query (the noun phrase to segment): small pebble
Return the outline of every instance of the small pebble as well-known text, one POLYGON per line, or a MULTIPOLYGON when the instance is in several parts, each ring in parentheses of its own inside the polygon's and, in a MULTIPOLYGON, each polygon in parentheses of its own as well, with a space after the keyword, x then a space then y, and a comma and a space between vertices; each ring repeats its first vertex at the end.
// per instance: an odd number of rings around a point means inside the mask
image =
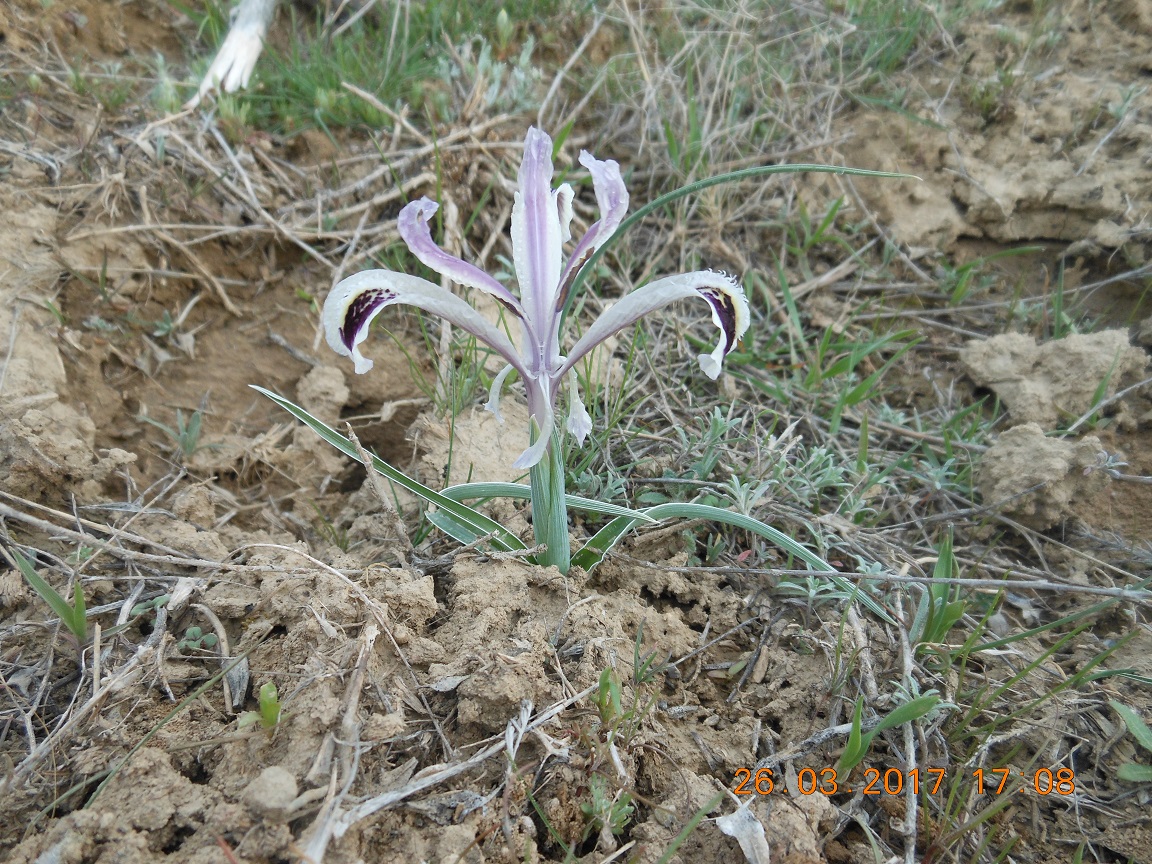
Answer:
POLYGON ((298 793, 296 780, 290 772, 279 766, 270 766, 262 771, 244 790, 241 795, 241 801, 254 813, 273 821, 282 820, 286 817, 298 793))

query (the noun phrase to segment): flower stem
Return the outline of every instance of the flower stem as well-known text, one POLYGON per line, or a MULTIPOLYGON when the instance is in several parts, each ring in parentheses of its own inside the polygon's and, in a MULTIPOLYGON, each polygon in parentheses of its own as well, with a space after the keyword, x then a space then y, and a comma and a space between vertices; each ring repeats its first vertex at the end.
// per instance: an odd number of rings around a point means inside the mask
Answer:
MULTIPOLYGON (((530 479, 533 523, 536 542, 547 547, 536 559, 541 566, 555 565, 563 575, 567 573, 571 563, 571 553, 565 492, 565 478, 560 435, 554 431, 544 457, 536 465, 530 468, 530 479)), ((536 427, 533 421, 533 433, 536 434, 536 427)))

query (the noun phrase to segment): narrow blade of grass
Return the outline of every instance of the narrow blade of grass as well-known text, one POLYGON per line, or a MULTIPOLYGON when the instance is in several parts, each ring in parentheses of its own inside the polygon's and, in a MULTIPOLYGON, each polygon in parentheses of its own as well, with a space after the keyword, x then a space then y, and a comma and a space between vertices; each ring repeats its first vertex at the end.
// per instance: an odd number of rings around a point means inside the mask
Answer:
POLYGON ((13 547, 11 553, 23 576, 40 597, 44 599, 72 634, 83 644, 87 636, 86 621, 86 607, 81 588, 78 581, 75 590, 75 606, 71 605, 45 580, 37 572, 19 550, 13 547))
MULTIPOLYGON (((440 494, 461 502, 467 499, 488 499, 502 497, 517 499, 531 499, 531 487, 525 484, 492 481, 458 484, 444 489, 440 494)), ((641 510, 637 510, 566 493, 567 508, 616 517, 632 518, 651 523, 656 521, 641 510)))
POLYGON ((658 861, 658 864, 667 864, 672 858, 683 843, 696 829, 703 820, 723 799, 723 793, 718 793, 717 795, 697 811, 665 851, 658 861))
MULTIPOLYGON (((699 518, 707 519, 747 530, 764 538, 803 561, 813 569, 827 572, 835 569, 795 540, 776 529, 748 516, 708 505, 689 503, 669 503, 655 506, 643 511, 646 516, 657 521, 674 518, 694 519, 699 518)), ((589 571, 601 562, 607 553, 638 521, 631 517, 618 517, 596 533, 573 558, 573 564, 589 571)), ((858 598, 873 614, 890 624, 896 623, 878 602, 842 577, 829 575, 830 581, 853 598, 858 598)))
MULTIPOLYGON (((439 508, 450 516, 450 521, 441 520, 444 524, 452 526, 461 535, 452 534, 453 538, 464 543, 471 543, 489 536, 491 544, 501 551, 521 551, 527 548, 517 536, 490 518, 468 507, 417 482, 371 453, 373 469, 398 485, 439 508)), ((266 396, 310 427, 324 440, 343 453, 358 462, 360 458, 352 442, 289 400, 256 385, 249 385, 255 390, 266 396)))

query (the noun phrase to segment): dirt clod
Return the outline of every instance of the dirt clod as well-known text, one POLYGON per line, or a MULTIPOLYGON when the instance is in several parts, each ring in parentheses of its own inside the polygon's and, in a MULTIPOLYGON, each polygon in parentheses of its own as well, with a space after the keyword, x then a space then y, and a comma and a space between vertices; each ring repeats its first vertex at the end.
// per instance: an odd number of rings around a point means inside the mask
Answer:
POLYGON ((1087 436, 1076 442, 1046 437, 1041 427, 1033 422, 1010 429, 1001 435, 994 445, 981 457, 977 472, 977 481, 984 503, 1036 530, 1048 530, 1070 516, 1087 514, 1091 497, 1109 484, 1109 477, 1100 468, 1103 449, 1097 436, 1087 436))
POLYGON ((1105 330, 1100 332, 1069 335, 1062 339, 1037 344, 1031 337, 1017 333, 1002 334, 988 339, 970 341, 961 352, 961 360, 976 383, 991 389, 1001 398, 1017 423, 1034 423, 1051 430, 1060 422, 1072 422, 1125 385, 1139 379, 1147 365, 1147 354, 1129 344, 1126 330, 1105 330))
POLYGON ((295 777, 283 767, 274 765, 266 768, 250 782, 241 795, 242 802, 256 814, 274 821, 282 821, 288 814, 291 806, 297 795, 297 785, 295 777))

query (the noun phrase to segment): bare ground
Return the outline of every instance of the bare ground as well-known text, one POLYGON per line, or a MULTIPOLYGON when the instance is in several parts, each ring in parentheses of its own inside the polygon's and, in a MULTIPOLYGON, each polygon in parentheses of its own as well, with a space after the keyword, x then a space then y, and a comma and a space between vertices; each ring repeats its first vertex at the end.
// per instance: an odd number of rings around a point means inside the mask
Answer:
MULTIPOLYGON (((408 196, 433 191, 433 147, 415 134, 227 138, 197 116, 161 119, 131 100, 114 111, 68 87, 61 58, 93 64, 161 51, 180 64, 191 26, 154 4, 16 2, 0 10, 0 57, 15 82, 0 122, 0 511, 6 542, 40 550, 39 569, 79 580, 103 630, 128 619, 132 606, 167 592, 168 606, 77 652, 15 570, 0 571, 2 856, 15 862, 397 861, 565 860, 658 860, 700 810, 759 762, 794 790, 799 769, 833 766, 844 738, 818 735, 850 718, 853 699, 836 695, 850 678, 882 714, 909 659, 897 632, 871 618, 808 608, 773 592, 784 559, 760 548, 753 569, 738 547, 722 568, 701 567, 681 528, 642 535, 592 574, 555 572, 433 543, 410 549, 392 509, 346 462, 247 387, 254 383, 295 398, 323 419, 354 418, 362 443, 431 484, 443 484, 447 433, 420 384, 437 374, 415 319, 390 321, 398 340, 374 339, 375 371, 357 378, 318 342, 315 297, 394 239, 391 217, 404 197, 377 169, 385 151, 408 196), (586 806, 597 787, 630 790, 635 811, 621 835, 590 829, 586 806), (603 670, 613 668, 640 723, 613 728, 594 701, 603 670), (237 727, 264 682, 277 684, 285 713, 273 731, 237 727), (173 427, 201 410, 204 430, 190 453, 144 416, 173 427), (674 661, 651 680, 633 679, 638 633, 644 651, 674 661), (221 648, 199 651, 179 642, 191 625, 220 634, 221 648), (205 683, 224 667, 239 661, 248 683, 205 683)), ((866 532, 830 513, 818 519, 833 561, 851 571, 857 551, 902 576, 931 570, 928 524, 956 521, 970 576, 1044 578, 1069 590, 1014 592, 998 612, 1002 634, 1087 609, 1083 632, 1060 630, 981 655, 979 673, 1010 688, 966 720, 975 727, 1060 687, 1109 650, 1100 667, 1152 678, 1147 602, 1090 608, 1102 599, 1073 589, 1130 589, 1147 573, 1151 486, 1110 475, 1100 453, 1123 456, 1123 475, 1152 475, 1144 381, 1148 358, 1139 337, 1152 184, 1146 66, 1152 41, 1152 4, 1132 0, 1104 9, 1074 2, 1050 18, 1059 42, 1027 56, 1030 3, 990 23, 961 24, 909 81, 911 111, 841 111, 826 159, 918 174, 924 182, 858 183, 854 211, 897 242, 910 285, 944 284, 949 263, 1024 245, 1039 249, 1007 261, 978 303, 938 316, 911 291, 893 301, 927 340, 891 373, 905 382, 889 399, 907 410, 966 405, 994 391, 1008 412, 992 449, 968 448, 986 511, 963 513, 927 486, 866 532), (1042 322, 1002 317, 1011 300, 1049 294, 1061 259, 1068 296, 1084 295, 1107 331, 1055 344, 1042 322), (1092 411, 1103 394, 1109 423, 1065 441, 1043 435, 1092 411), (1018 331, 1011 346, 976 341, 1005 329, 1018 331)), ((910 824, 904 795, 758 795, 752 806, 777 861, 876 861, 869 839, 906 860, 981 860, 975 837, 1021 861, 1069 861, 1084 840, 1098 861, 1152 861, 1148 793, 1116 779, 1118 765, 1141 758, 1104 700, 1115 697, 1150 716, 1148 683, 1083 677, 958 759, 948 714, 928 726, 917 748, 923 767, 945 767, 947 791, 921 798, 910 824), (1042 795, 1025 785, 1005 808, 961 783, 974 767, 1072 766, 1078 793, 1042 795)), ((468 212, 493 176, 511 177, 524 118, 502 118, 439 132, 446 194, 468 212)), ((457 420, 452 477, 503 479, 523 441, 470 407, 457 420)), ((708 818, 679 846, 676 861, 738 860, 739 846, 708 818)), ((800 299, 807 320, 833 323, 861 300, 846 277, 800 299)), ((813 209, 846 191, 841 180, 802 181, 813 209)), ((866 764, 902 769, 899 733, 866 764)), ((727 381, 731 397, 786 413, 740 381, 727 381)), ((962 687, 951 672, 922 682, 954 700, 962 687)), ((495 211, 472 230, 480 238, 504 231, 495 211)), ((500 521, 526 530, 525 515, 508 506, 500 521)), ((731 813, 737 798, 725 794, 709 815, 731 813)), ((567 165, 585 140, 571 140, 560 158, 567 165)))

